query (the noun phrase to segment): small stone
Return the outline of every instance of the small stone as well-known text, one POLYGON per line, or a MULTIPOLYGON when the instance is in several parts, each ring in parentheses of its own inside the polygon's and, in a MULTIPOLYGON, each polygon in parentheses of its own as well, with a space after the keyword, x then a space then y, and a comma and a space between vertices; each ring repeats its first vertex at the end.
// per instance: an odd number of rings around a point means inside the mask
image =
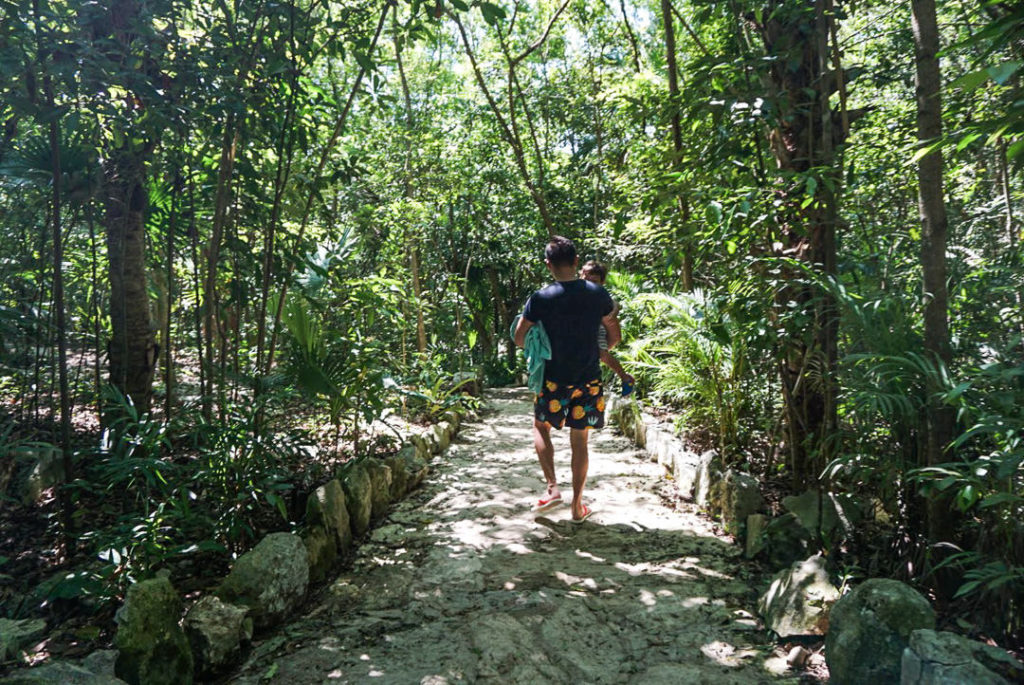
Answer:
POLYGON ((765 533, 768 523, 768 517, 763 514, 752 514, 747 517, 745 536, 745 549, 744 554, 747 559, 753 559, 765 546, 765 533))
POLYGON ((731 534, 737 535, 741 533, 748 516, 755 513, 764 507, 764 499, 760 492, 760 487, 757 479, 748 474, 735 471, 729 469, 725 474, 721 482, 720 498, 721 517, 724 529, 731 534))
POLYGON ((369 474, 361 464, 354 464, 346 470, 342 483, 352 531, 355 537, 362 537, 369 528, 372 511, 372 486, 369 474))
POLYGON ((310 582, 317 583, 324 580, 337 559, 338 551, 335 535, 322 526, 314 526, 303 532, 302 539, 306 548, 310 582))
POLYGON ((721 461, 715 450, 708 450, 700 455, 697 464, 697 476, 694 488, 694 502, 701 507, 708 507, 711 503, 714 486, 721 479, 721 461))
POLYGON ((371 488, 371 519, 376 521, 384 517, 388 510, 391 500, 391 485, 392 477, 390 468, 381 461, 376 459, 368 459, 364 464, 366 471, 369 476, 371 488))
POLYGON ((406 469, 405 461, 397 455, 393 455, 384 459, 384 463, 391 469, 391 487, 390 496, 392 501, 397 501, 403 497, 408 491, 408 483, 409 475, 406 469))
POLYGON ((207 595, 199 600, 189 611, 184 620, 184 630, 192 649, 198 674, 203 677, 210 677, 222 672, 238 661, 244 648, 252 638, 253 625, 246 608, 225 603, 215 596, 207 595))
POLYGON ((789 666, 791 668, 795 670, 803 670, 807 663, 810 653, 805 647, 799 645, 792 648, 787 655, 786 662, 789 666))
POLYGON ((337 550, 347 550, 352 545, 352 534, 345 496, 341 483, 336 479, 332 479, 312 492, 307 502, 305 522, 307 526, 313 527, 319 525, 324 527, 335 536, 337 550))

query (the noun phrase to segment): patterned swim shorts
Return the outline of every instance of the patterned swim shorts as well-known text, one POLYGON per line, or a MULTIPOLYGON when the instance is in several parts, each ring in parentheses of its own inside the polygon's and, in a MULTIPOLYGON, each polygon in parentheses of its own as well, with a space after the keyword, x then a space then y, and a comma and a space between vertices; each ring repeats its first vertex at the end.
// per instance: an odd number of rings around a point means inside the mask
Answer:
POLYGON ((559 384, 545 379, 543 391, 536 396, 534 407, 535 418, 541 422, 545 422, 556 428, 560 429, 567 424, 571 428, 581 429, 590 428, 602 428, 605 422, 604 415, 605 403, 601 379, 596 379, 582 385, 573 385, 559 384))

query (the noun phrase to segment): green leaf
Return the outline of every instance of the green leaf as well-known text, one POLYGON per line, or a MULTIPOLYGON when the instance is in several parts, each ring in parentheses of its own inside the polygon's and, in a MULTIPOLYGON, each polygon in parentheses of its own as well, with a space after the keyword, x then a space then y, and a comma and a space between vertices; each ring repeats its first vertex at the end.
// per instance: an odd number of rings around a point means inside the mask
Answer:
POLYGON ((499 6, 489 2, 481 2, 479 7, 484 20, 490 25, 494 26, 500 21, 506 18, 506 13, 504 9, 499 6))
POLYGON ((983 69, 976 71, 967 73, 954 80, 950 85, 951 88, 962 88, 965 90, 972 90, 976 89, 986 82, 989 78, 989 74, 987 69, 983 69))
POLYGON ((469 10, 469 6, 462 0, 450 0, 452 6, 461 11, 465 12, 469 10))
POLYGON ((1019 71, 1024 63, 1017 61, 1009 61, 994 67, 990 67, 985 70, 990 77, 999 85, 1005 85, 1010 78, 1018 71, 1019 71))

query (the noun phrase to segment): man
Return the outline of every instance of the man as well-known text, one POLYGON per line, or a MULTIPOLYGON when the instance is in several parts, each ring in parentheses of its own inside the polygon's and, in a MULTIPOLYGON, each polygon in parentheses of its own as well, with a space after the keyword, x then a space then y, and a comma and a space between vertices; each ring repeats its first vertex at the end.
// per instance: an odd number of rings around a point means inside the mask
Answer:
POLYGON ((570 428, 571 459, 573 494, 571 509, 573 522, 581 523, 593 513, 581 499, 588 469, 588 429, 604 426, 604 401, 599 362, 600 355, 596 330, 603 324, 607 331, 608 348, 613 347, 622 337, 611 297, 602 286, 578 278, 578 256, 572 241, 555 235, 545 248, 545 262, 555 282, 531 294, 514 334, 515 345, 524 346, 527 332, 535 323, 542 322, 550 342, 551 357, 545 365, 543 390, 534 399, 534 443, 547 485, 547 492, 537 503, 536 510, 547 509, 563 502, 556 480, 550 431, 552 426, 559 429, 566 425, 570 428))

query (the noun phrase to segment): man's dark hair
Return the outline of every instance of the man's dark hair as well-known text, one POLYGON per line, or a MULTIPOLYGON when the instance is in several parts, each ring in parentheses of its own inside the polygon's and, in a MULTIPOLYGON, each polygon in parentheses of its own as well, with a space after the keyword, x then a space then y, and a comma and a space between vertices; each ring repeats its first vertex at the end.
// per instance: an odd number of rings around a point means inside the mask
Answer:
POLYGON ((585 277, 590 274, 594 274, 600 279, 601 283, 604 283, 607 277, 608 270, 606 266, 594 260, 590 260, 585 263, 581 269, 581 274, 585 277))
POLYGON ((572 266, 577 258, 577 252, 575 247, 571 240, 561 236, 553 236, 545 249, 545 259, 553 266, 572 266))

